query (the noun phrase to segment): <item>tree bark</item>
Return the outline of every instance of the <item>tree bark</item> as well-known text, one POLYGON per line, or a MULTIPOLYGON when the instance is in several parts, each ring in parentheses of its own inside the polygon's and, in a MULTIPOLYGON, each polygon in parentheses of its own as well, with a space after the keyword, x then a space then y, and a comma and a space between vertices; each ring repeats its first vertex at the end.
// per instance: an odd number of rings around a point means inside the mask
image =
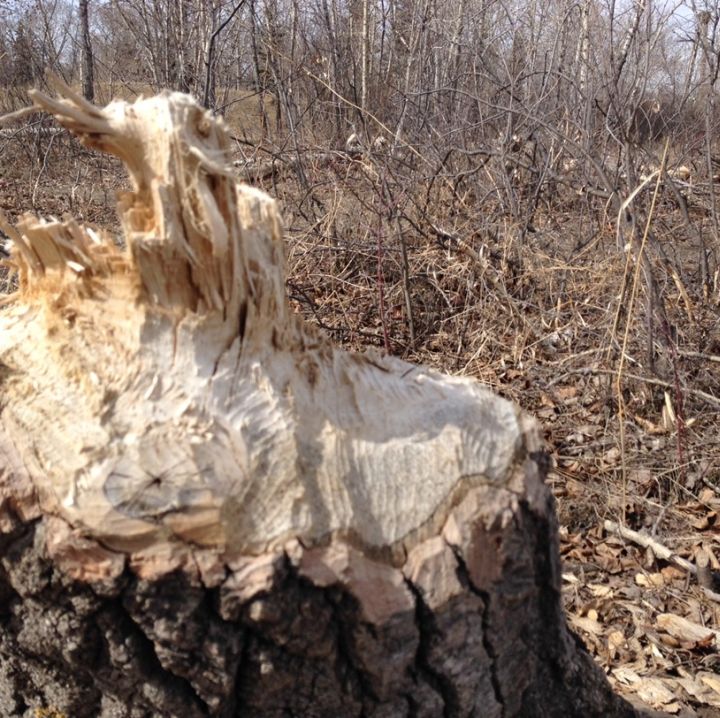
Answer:
POLYGON ((634 716, 634 710, 611 692, 603 676, 566 626, 560 600, 560 566, 553 501, 543 481, 546 465, 533 420, 474 381, 446 376, 390 358, 338 350, 291 311, 284 293, 281 225, 273 202, 258 190, 239 185, 225 161, 229 140, 224 124, 177 92, 96 109, 64 85, 57 100, 35 91, 32 99, 90 146, 122 157, 134 186, 117 201, 127 248, 121 251, 106 234, 68 219, 44 221, 25 214, 15 227, 2 223, 14 243, 11 260, 21 284, 0 316, 0 707, 3 716, 51 715, 120 717, 197 716, 289 717, 634 716))
POLYGON ((82 51, 82 79, 83 95, 86 100, 90 101, 94 101, 94 64, 89 24, 88 0, 79 0, 79 13, 81 33, 82 51))

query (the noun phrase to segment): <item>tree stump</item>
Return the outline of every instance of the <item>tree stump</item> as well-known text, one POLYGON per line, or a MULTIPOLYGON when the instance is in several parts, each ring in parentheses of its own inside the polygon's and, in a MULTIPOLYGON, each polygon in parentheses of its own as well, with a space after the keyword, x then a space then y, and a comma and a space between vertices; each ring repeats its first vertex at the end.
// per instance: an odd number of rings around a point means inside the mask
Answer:
POLYGON ((102 231, 66 218, 43 220, 28 214, 4 230, 14 241, 10 261, 21 287, 0 314, 0 622, 0 713, 4 716, 326 718, 570 716, 633 716, 635 711, 611 692, 603 676, 566 626, 560 600, 560 566, 553 501, 544 481, 545 464, 534 421, 472 380, 450 377, 388 357, 341 351, 292 312, 285 295, 281 224, 273 201, 256 189, 238 185, 227 160, 228 136, 224 126, 185 95, 170 93, 98 109, 64 86, 56 99, 34 92, 33 100, 89 146, 121 157, 134 187, 117 198, 126 249, 102 231))

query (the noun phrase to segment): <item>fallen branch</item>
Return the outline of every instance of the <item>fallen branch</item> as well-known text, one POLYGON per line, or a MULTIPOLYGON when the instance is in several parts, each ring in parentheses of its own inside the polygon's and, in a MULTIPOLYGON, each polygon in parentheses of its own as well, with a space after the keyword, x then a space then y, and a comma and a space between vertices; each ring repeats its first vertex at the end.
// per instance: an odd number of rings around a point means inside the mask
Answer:
MULTIPOLYGON (((604 374, 613 376, 617 375, 617 371, 612 369, 606 369, 598 367, 585 367, 573 370, 568 370, 564 375, 554 378, 549 387, 562 382, 564 378, 570 375, 604 374)), ((668 389, 674 389, 675 385, 673 383, 654 378, 626 372, 621 375, 626 379, 630 379, 644 382, 648 384, 656 385, 668 389)), ((687 387, 682 387, 683 392, 715 406, 720 407, 720 398, 716 397, 711 394, 695 389, 687 387)))
POLYGON ((630 529, 608 519, 604 523, 604 529, 609 532, 631 541, 636 544, 644 548, 650 548, 656 557, 663 559, 684 570, 694 575, 697 575, 697 567, 692 563, 672 552, 672 550, 656 541, 647 535, 630 529))
POLYGON ((303 155, 302 159, 295 157, 288 159, 281 157, 277 157, 271 160, 260 162, 237 160, 232 163, 239 177, 246 182, 257 182, 294 171, 302 164, 312 163, 314 168, 324 167, 336 161, 340 161, 348 163, 354 160, 344 152, 324 152, 310 153, 303 155))
POLYGON ((661 544, 645 534, 637 532, 607 519, 604 523, 605 530, 628 540, 644 548, 650 548, 656 557, 665 560, 695 576, 705 596, 710 600, 720 603, 720 593, 713 591, 714 579, 709 564, 709 558, 705 549, 701 549, 697 558, 698 566, 675 554, 667 547, 661 544))

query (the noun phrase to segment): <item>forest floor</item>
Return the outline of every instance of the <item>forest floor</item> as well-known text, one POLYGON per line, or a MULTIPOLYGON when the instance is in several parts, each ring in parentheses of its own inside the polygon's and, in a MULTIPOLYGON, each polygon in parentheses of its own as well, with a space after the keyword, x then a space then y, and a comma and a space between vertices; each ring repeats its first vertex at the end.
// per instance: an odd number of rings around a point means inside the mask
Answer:
MULTIPOLYGON (((459 207, 432 193, 427 179, 413 187, 387 181, 379 164, 337 153, 328 161, 308 162, 303 171, 273 172, 259 184, 279 201, 287 228, 288 292, 295 309, 346 347, 361 350, 371 346, 452 374, 472 376, 519 404, 539 420, 552 460, 549 481, 557 500, 565 603, 570 623, 619 691, 668 714, 720 716, 720 597, 701 586, 679 557, 694 565, 699 553, 716 569, 720 537, 720 286, 700 283, 698 248, 673 207, 664 205, 651 217, 662 252, 651 257, 665 311, 648 322, 645 276, 637 271, 632 252, 618 249, 614 216, 601 221, 562 201, 536 213, 530 231, 500 217, 484 218, 479 198, 466 193, 459 207), (672 557, 617 533, 607 521, 618 523, 668 548, 672 557)), ((126 185, 118 162, 84 149, 66 135, 29 139, 19 135, 0 139, 0 209, 12 220, 26 210, 45 216, 71 214, 87 222, 115 230, 114 193, 126 185)), ((687 187, 692 211, 707 212, 707 188, 687 187)), ((233 159, 250 168, 242 128, 235 126, 237 145, 233 159)))

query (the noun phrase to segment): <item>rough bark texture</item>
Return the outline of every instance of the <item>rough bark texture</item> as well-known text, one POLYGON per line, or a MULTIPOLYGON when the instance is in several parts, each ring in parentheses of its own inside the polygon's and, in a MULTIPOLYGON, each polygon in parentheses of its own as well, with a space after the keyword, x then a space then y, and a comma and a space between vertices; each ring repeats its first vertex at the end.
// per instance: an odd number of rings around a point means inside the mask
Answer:
POLYGON ((27 214, 16 228, 3 224, 15 245, 10 261, 20 277, 20 290, 0 317, 0 712, 3 716, 323 718, 570 716, 634 716, 634 711, 611 692, 602 675, 568 629, 561 608, 557 528, 535 424, 514 407, 468 379, 453 379, 389 358, 349 354, 338 350, 292 315, 284 297, 280 225, 272 202, 258 191, 238 186, 222 154, 228 143, 224 127, 185 96, 172 94, 98 110, 64 87, 59 100, 36 93, 33 99, 88 144, 123 157, 135 188, 118 199, 128 250, 69 218, 44 222, 27 214))
POLYGON ((326 717, 553 716, 633 716, 635 712, 612 694, 599 670, 566 627, 559 598, 559 564, 551 498, 539 484, 532 503, 493 488, 476 489, 453 510, 441 535, 417 545, 401 568, 373 561, 340 541, 307 550, 290 541, 285 550, 217 565, 199 555, 198 565, 144 581, 118 556, 67 532, 63 543, 48 546, 48 535, 61 533, 47 518, 19 519, 6 512, 2 545, 2 634, 0 638, 0 715, 33 717, 40 706, 74 718, 176 716, 326 717), (101 578, 77 580, 67 570, 86 551, 105 562, 108 572, 101 578))
POLYGON ((78 10, 80 22, 82 54, 82 77, 83 95, 86 100, 90 101, 94 101, 94 63, 89 24, 89 17, 88 0, 79 0, 78 10))

